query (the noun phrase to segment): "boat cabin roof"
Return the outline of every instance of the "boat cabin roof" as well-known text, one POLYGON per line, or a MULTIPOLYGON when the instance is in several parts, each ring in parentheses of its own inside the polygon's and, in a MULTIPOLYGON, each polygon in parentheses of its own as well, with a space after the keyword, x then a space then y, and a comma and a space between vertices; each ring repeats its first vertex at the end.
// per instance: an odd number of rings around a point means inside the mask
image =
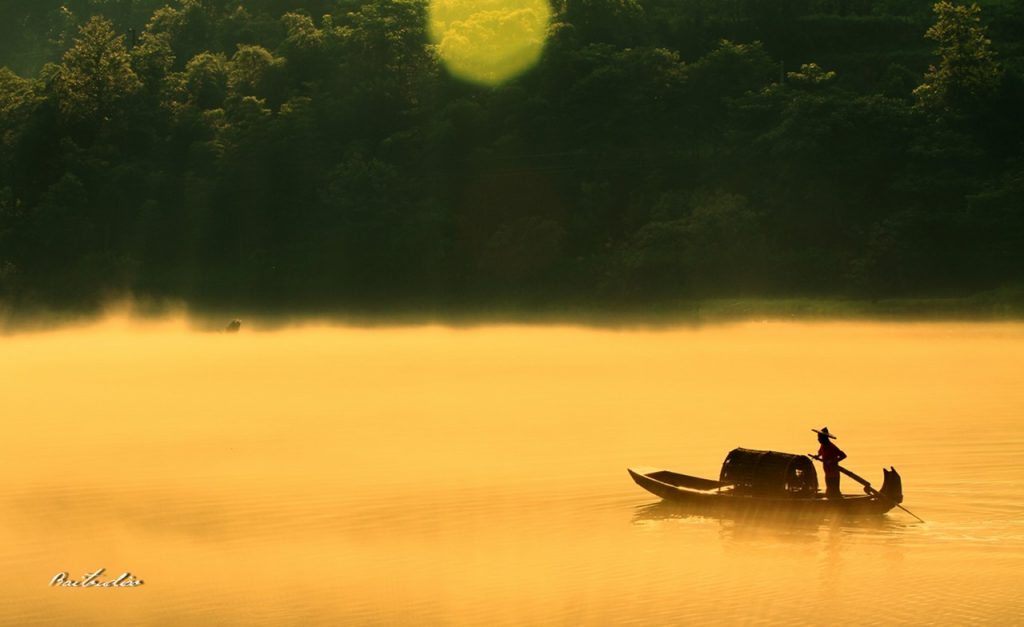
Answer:
POLYGON ((761 496, 784 496, 807 497, 817 494, 818 486, 816 470, 810 459, 805 456, 778 452, 736 448, 729 453, 723 463, 720 475, 720 482, 734 485, 736 494, 747 494, 761 496))

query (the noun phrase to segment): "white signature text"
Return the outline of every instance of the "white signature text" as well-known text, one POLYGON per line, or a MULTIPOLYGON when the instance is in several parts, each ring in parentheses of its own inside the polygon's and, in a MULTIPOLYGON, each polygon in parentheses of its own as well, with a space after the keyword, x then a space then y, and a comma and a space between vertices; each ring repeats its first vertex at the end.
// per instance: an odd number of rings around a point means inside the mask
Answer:
POLYGON ((128 588, 143 585, 144 581, 135 577, 130 572, 125 572, 113 579, 104 581, 98 578, 105 572, 105 568, 99 568, 93 572, 87 573, 80 579, 74 579, 70 578, 67 572, 60 572, 51 579, 49 586, 88 588, 86 587, 112 588, 128 588))

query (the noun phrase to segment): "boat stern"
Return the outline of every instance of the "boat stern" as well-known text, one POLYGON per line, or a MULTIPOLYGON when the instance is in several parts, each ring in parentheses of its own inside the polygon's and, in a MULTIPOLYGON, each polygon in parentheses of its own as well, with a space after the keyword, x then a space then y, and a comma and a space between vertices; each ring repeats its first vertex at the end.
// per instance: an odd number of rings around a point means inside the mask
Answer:
POLYGON ((902 503, 903 499, 902 485, 902 481, 901 477, 894 467, 890 467, 890 469, 883 468, 884 479, 881 489, 878 491, 897 504, 902 503))

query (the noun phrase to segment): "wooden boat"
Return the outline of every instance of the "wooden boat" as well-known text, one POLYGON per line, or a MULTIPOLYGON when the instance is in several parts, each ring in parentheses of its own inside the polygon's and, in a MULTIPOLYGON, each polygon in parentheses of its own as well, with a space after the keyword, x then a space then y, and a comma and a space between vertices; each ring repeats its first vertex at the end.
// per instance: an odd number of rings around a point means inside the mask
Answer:
POLYGON ((893 469, 883 469, 884 481, 879 491, 865 486, 865 494, 851 495, 830 499, 818 490, 816 470, 809 457, 784 453, 737 448, 730 452, 723 464, 719 480, 706 479, 654 468, 628 468, 629 474, 638 485, 663 499, 702 511, 783 511, 796 514, 819 514, 878 515, 889 511, 903 501, 901 476, 893 469))

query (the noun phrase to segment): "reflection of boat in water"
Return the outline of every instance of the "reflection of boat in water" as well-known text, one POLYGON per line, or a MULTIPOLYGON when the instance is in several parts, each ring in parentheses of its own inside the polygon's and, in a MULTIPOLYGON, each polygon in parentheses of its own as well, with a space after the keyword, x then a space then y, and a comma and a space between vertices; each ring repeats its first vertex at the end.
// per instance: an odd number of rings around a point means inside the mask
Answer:
POLYGON ((902 517, 872 514, 861 515, 841 512, 803 512, 784 509, 743 509, 710 506, 706 508, 665 500, 658 500, 636 505, 632 512, 632 524, 651 530, 679 529, 697 532, 714 531, 720 539, 755 541, 785 542, 791 544, 817 543, 825 537, 839 534, 844 538, 868 536, 876 540, 881 536, 900 536, 908 530, 908 524, 902 517))
POLYGON ((901 476, 893 469, 883 469, 884 481, 880 490, 865 487, 866 495, 853 495, 829 499, 819 492, 816 471, 811 461, 805 456, 769 451, 759 451, 739 448, 730 452, 723 463, 719 480, 706 479, 654 468, 629 468, 629 474, 639 486, 664 499, 703 512, 739 512, 782 511, 795 514, 816 514, 877 515, 888 511, 903 501, 901 476))

